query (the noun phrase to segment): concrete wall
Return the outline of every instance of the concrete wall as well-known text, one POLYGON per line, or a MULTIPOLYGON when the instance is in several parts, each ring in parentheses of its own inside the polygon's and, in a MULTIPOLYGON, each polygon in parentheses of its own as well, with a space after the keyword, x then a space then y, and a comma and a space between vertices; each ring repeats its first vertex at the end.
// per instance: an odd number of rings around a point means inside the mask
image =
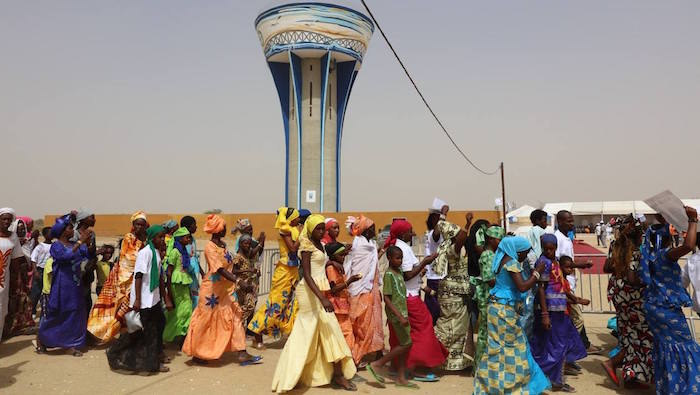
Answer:
MULTIPOLYGON (((119 237, 130 231, 130 214, 97 214, 95 230, 98 237, 119 237)), ((415 232, 419 235, 423 234, 426 230, 425 222, 427 218, 427 212, 419 211, 412 212, 368 212, 364 214, 375 221, 378 233, 384 225, 390 224, 393 218, 401 217, 407 219, 413 224, 415 232)), ((230 230, 235 221, 240 218, 248 218, 252 221, 256 235, 261 231, 265 231, 271 241, 276 239, 276 232, 273 228, 275 217, 274 213, 249 213, 245 214, 222 214, 230 230)), ((170 219, 174 219, 179 222, 180 218, 186 214, 149 214, 148 219, 151 224, 162 223, 170 219)), ((328 215, 341 221, 341 240, 349 241, 350 237, 342 228, 347 215, 360 215, 356 212, 347 212, 345 213, 332 213, 328 215)), ((482 218, 494 223, 499 221, 499 213, 495 211, 474 211, 475 220, 482 218)), ((194 216, 198 225, 197 238, 204 239, 209 237, 201 230, 206 220, 207 215, 201 214, 188 214, 194 216)), ((448 216, 448 221, 464 226, 466 211, 453 211, 448 216)), ((51 226, 55 221, 57 215, 48 215, 44 218, 46 226, 51 226)))

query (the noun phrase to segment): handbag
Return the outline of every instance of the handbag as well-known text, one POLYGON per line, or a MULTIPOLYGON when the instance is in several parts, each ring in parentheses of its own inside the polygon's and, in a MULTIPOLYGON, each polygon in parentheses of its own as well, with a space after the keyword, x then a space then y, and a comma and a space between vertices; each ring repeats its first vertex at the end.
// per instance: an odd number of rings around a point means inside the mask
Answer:
POLYGON ((127 327, 128 333, 133 333, 143 329, 143 325, 140 318, 140 311, 131 310, 125 315, 125 319, 127 327))

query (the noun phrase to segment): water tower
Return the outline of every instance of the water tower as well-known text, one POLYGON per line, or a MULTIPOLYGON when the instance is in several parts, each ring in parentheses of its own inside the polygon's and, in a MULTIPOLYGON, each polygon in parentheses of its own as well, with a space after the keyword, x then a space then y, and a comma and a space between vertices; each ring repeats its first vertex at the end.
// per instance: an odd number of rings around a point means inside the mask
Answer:
POLYGON ((280 102, 284 127, 286 152, 285 201, 288 206, 308 209, 314 212, 335 212, 340 210, 340 161, 343 124, 351 91, 374 29, 373 23, 364 14, 340 5, 310 2, 302 2, 281 5, 262 12, 255 20, 255 27, 276 86, 280 102))

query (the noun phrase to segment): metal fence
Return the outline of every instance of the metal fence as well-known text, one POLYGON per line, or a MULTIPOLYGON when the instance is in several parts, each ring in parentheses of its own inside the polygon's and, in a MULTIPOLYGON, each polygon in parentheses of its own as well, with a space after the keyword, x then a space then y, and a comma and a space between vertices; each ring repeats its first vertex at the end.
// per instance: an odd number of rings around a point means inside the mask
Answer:
MULTIPOLYGON (((577 296, 590 300, 590 305, 582 307, 583 313, 606 314, 615 314, 614 306, 609 301, 607 295, 607 288, 610 275, 602 272, 603 265, 599 262, 596 262, 594 267, 600 270, 596 273, 577 273, 578 279, 575 292, 577 296)), ((261 274, 259 290, 259 295, 265 295, 269 293, 271 285, 274 269, 280 257, 280 253, 278 248, 265 248, 260 261, 260 268, 261 274)), ((598 254, 577 254, 575 258, 579 261, 585 261, 589 259, 596 261, 603 261, 607 258, 607 254, 602 253, 598 254)), ((695 321, 700 320, 690 309, 685 309, 685 314, 692 332, 697 340, 698 334, 695 329, 695 321)), ((421 251, 415 255, 419 260, 423 259, 424 255, 421 251)), ((681 258, 681 264, 686 261, 686 258, 681 258)))

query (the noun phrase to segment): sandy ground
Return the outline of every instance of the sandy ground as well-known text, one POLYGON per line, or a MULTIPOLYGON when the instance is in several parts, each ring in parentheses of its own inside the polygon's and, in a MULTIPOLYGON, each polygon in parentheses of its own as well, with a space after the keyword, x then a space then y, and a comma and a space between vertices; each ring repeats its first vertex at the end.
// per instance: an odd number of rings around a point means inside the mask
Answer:
MULTIPOLYGON (((276 363, 280 355, 282 343, 270 343, 267 350, 263 351, 264 363, 254 366, 242 367, 236 364, 231 354, 227 354, 218 362, 205 367, 192 365, 189 357, 172 348, 165 351, 172 357, 171 372, 146 377, 135 375, 131 376, 123 375, 110 371, 107 361, 104 348, 89 349, 80 359, 57 351, 46 355, 35 355, 32 345, 33 336, 19 336, 0 344, 0 394, 88 394, 103 393, 136 394, 187 394, 191 393, 222 394, 238 393, 255 394, 270 393, 270 386, 276 363)), ((473 388, 473 378, 470 372, 454 375, 444 375, 438 383, 420 383, 420 390, 399 389, 389 383, 385 389, 377 388, 370 380, 369 372, 360 371, 356 380, 359 394, 388 394, 471 393, 473 388)), ((585 372, 581 375, 569 378, 569 382, 582 394, 610 394, 618 392, 599 364, 605 357, 590 356, 581 362, 585 372)), ((604 327, 610 315, 598 314, 587 314, 585 318, 591 342, 609 349, 614 346, 615 340, 604 327)), ((315 388, 297 388, 292 394, 308 394, 343 393, 328 387, 315 388)), ((620 391, 632 393, 654 393, 650 392, 620 391)))

